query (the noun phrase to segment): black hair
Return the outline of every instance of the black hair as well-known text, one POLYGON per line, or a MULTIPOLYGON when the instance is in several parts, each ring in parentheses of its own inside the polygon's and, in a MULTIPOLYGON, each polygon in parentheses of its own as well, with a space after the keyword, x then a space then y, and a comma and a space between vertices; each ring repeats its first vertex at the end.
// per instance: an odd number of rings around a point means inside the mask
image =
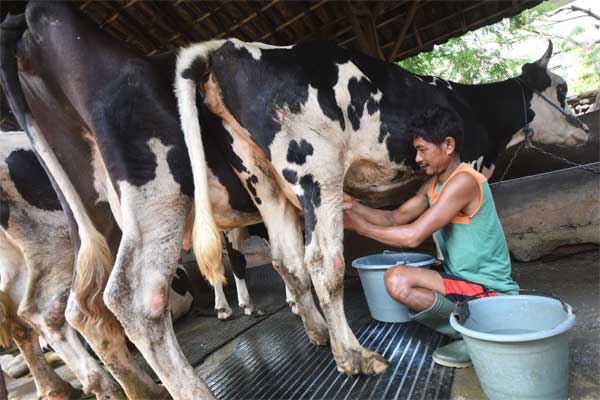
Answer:
POLYGON ((450 109, 437 105, 432 105, 421 114, 413 118, 409 126, 409 132, 414 138, 418 136, 428 142, 434 143, 439 146, 443 143, 447 136, 454 138, 456 145, 456 153, 460 154, 462 147, 464 134, 462 120, 450 109))

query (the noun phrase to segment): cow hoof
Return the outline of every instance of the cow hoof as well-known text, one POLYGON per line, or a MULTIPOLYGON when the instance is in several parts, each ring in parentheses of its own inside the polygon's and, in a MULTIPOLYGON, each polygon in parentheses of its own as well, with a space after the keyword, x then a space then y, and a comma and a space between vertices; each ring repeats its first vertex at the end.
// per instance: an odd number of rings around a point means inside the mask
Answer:
POLYGON ((85 393, 79 388, 73 388, 69 394, 68 397, 70 399, 79 399, 83 397, 85 397, 85 393))
POLYGON ((329 343, 329 334, 327 330, 324 331, 326 332, 321 332, 313 330, 307 330, 307 335, 311 344, 315 345, 316 346, 327 346, 329 343))
POLYGON ((252 304, 240 304, 239 306, 241 310, 242 310, 244 315, 255 317, 259 317, 265 315, 264 311, 254 308, 256 307, 252 304))
POLYGON ((226 308, 220 308, 216 309, 218 319, 223 321, 228 320, 233 318, 233 314, 232 310, 228 307, 226 308))
POLYGON ((100 394, 98 397, 99 400, 126 400, 127 398, 123 390, 122 389, 118 389, 116 390, 100 394))
POLYGON ((48 392, 47 394, 42 396, 38 396, 38 399, 58 400, 62 400, 77 399, 82 397, 83 393, 82 391, 71 387, 65 388, 48 392))
POLYGON ((288 304, 291 309, 292 313, 296 315, 299 315, 299 311, 295 301, 287 301, 288 304))
POLYGON ((383 373, 389 366, 389 362, 384 358, 378 354, 364 349, 359 350, 350 350, 340 357, 336 357, 337 367, 338 371, 345 374, 355 375, 359 374, 374 375, 383 373))

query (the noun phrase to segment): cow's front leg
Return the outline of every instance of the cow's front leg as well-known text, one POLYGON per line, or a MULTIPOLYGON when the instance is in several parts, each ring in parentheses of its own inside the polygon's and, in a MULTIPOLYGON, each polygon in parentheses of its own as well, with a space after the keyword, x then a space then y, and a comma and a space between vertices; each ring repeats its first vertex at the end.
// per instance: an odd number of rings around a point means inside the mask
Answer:
POLYGON ((295 299, 294 298, 286 284, 285 290, 286 298, 286 302, 291 309, 293 313, 297 315, 299 314, 295 299))
POLYGON ((246 227, 230 230, 225 236, 225 240, 228 256, 235 281, 239 307, 245 315, 252 316, 257 316, 264 315, 263 311, 256 309, 248 290, 246 283, 246 272, 247 262, 243 250, 243 242, 249 235, 246 227))
POLYGON ((223 289, 223 285, 219 284, 214 285, 215 303, 215 310, 217 314, 218 319, 223 321, 232 318, 233 312, 228 302, 223 289))
POLYGON ((122 188, 124 214, 129 219, 124 219, 123 236, 116 259, 116 263, 109 280, 104 296, 105 302, 122 324, 130 340, 134 343, 165 386, 174 399, 208 399, 213 397, 207 385, 197 376, 181 350, 175 336, 168 307, 169 301, 169 285, 176 268, 176 262, 180 249, 185 215, 189 207, 190 199, 179 194, 167 196, 154 195, 152 203, 146 202, 142 208, 138 206, 142 200, 134 197, 137 193, 127 188, 122 188))
POLYGON ((362 347, 349 327, 345 314, 343 304, 343 285, 345 266, 343 255, 343 235, 342 188, 334 183, 329 185, 318 182, 311 174, 311 179, 307 179, 303 188, 303 194, 300 198, 304 208, 306 253, 305 262, 308 268, 329 328, 332 349, 339 371, 343 373, 354 374, 378 374, 383 372, 389 365, 387 361, 379 355, 362 347))

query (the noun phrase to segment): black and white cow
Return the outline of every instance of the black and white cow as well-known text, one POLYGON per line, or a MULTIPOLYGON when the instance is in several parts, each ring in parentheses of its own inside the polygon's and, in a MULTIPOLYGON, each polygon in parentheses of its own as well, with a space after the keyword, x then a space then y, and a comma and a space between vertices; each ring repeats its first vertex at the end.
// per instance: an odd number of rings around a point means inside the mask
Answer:
MULTIPOLYGON (((1 25, 0 80, 14 114, 32 142, 33 147, 50 176, 68 218, 76 259, 74 286, 66 310, 67 320, 83 334, 130 398, 157 398, 167 395, 133 360, 125 345, 122 326, 173 397, 180 399, 210 398, 211 394, 205 383, 196 375, 179 348, 168 310, 169 285, 180 249, 185 219, 191 204, 194 188, 188 155, 178 117, 176 100, 172 88, 176 60, 174 53, 148 58, 135 53, 110 37, 68 4, 44 2, 29 2, 24 16, 8 19, 1 25), (123 234, 117 249, 110 246, 120 225, 123 234)), ((262 201, 258 194, 260 187, 252 176, 242 184, 231 164, 243 169, 241 161, 232 150, 231 142, 221 120, 201 108, 205 129, 221 132, 205 140, 210 175, 205 183, 209 188, 200 196, 210 199, 216 222, 213 239, 220 241, 222 232, 261 221, 254 205, 262 201)), ((298 214, 281 195, 275 211, 264 218, 266 224, 277 228, 269 231, 274 259, 282 253, 302 264, 302 239, 299 231, 290 236, 280 216, 288 214, 297 220, 298 214)), ((303 318, 313 342, 325 343, 328 336, 325 323, 306 287, 306 295, 300 299, 305 310, 303 318)), ((213 285, 222 282, 222 270, 220 264, 203 271, 213 285)), ((200 251, 195 254, 202 260, 208 253, 200 251)), ((210 264, 200 262, 201 268, 210 264)))
POLYGON ((0 132, 0 294, 6 311, 4 321, 0 325, 17 344, 30 368, 36 384, 38 398, 67 399, 73 392, 71 385, 61 379, 47 363, 39 346, 38 335, 43 337, 59 355, 80 381, 86 393, 93 393, 99 398, 124 398, 119 386, 85 350, 74 329, 66 323, 64 315, 73 272, 73 248, 68 231, 67 220, 49 180, 32 150, 29 138, 22 132, 0 132))
MULTIPOLYGON (((361 346, 347 324, 342 303, 343 278, 344 274, 342 196, 344 190, 363 189, 388 183, 399 175, 409 176, 416 161, 411 132, 406 128, 413 117, 435 104, 451 109, 462 119, 465 129, 463 160, 473 162, 489 176, 498 153, 524 139, 525 119, 534 130, 533 141, 574 145, 586 141, 586 127, 562 115, 567 88, 563 79, 547 70, 551 46, 540 60, 524 65, 522 74, 517 78, 485 85, 462 85, 435 78, 414 75, 395 65, 328 43, 305 43, 290 47, 276 47, 231 39, 195 44, 179 52, 175 84, 182 125, 191 160, 196 193, 205 191, 205 166, 202 141, 218 132, 202 135, 197 113, 197 91, 201 92, 204 104, 223 120, 233 139, 232 146, 246 169, 238 171, 242 179, 257 179, 267 193, 284 193, 290 203, 303 210, 305 234, 304 263, 309 271, 328 324, 333 353, 340 371, 348 373, 379 373, 386 369, 386 361, 361 346)), ((309 281, 292 266, 283 263, 278 266, 292 277, 290 290, 298 297, 309 281)), ((208 202, 196 195, 196 225, 211 226, 208 202)), ((272 212, 275 196, 259 195, 264 203, 257 206, 263 217, 272 212)), ((198 230, 195 241, 203 241, 206 248, 212 244, 206 230, 198 230)), ((298 235, 300 225, 286 222, 286 235, 298 235)))

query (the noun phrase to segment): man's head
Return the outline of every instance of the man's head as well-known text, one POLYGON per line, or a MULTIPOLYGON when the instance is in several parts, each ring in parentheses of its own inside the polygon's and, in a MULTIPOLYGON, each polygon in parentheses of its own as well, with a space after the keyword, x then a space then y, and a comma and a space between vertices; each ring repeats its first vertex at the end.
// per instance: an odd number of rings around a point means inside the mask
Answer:
POLYGON ((433 105, 422 114, 413 119, 409 127, 409 131, 413 137, 413 144, 416 150, 416 162, 427 175, 436 175, 442 172, 454 161, 460 161, 460 153, 464 136, 462 122, 453 111, 438 105, 433 105))

